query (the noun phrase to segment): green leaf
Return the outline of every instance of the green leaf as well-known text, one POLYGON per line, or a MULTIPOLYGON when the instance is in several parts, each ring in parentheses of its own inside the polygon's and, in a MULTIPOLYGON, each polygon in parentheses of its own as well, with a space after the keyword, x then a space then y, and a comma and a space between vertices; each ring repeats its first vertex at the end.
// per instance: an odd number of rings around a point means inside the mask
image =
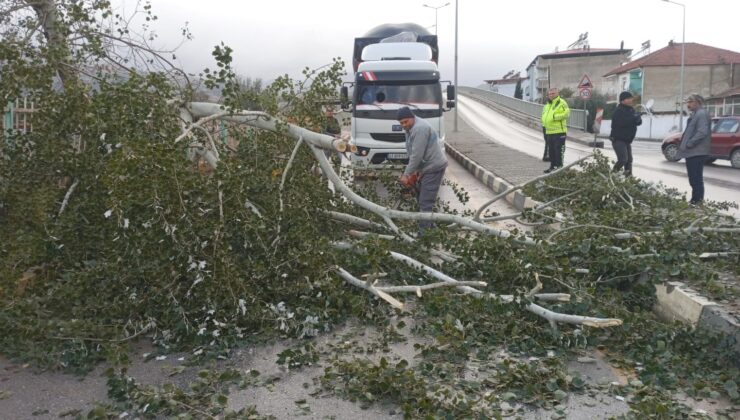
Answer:
POLYGON ((738 386, 736 382, 732 380, 729 380, 724 383, 724 388, 729 396, 734 399, 739 398, 740 396, 738 392, 738 386))
POLYGON ((558 390, 553 393, 553 394, 555 398, 559 401, 562 401, 566 399, 568 395, 565 391, 559 390, 558 390))

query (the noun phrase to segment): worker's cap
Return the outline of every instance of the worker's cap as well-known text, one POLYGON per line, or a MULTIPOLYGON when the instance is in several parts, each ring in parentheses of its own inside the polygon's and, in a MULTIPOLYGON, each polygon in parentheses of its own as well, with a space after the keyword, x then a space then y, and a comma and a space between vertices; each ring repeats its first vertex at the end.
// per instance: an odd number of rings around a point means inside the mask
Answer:
POLYGON ((632 98, 633 96, 631 92, 627 91, 624 91, 620 93, 619 98, 619 102, 621 102, 625 100, 625 99, 632 98))
POLYGON ((400 121, 404 119, 411 118, 415 118, 415 116, 412 112, 409 107, 405 106, 400 108, 399 108, 397 112, 396 120, 400 121))
POLYGON ((701 105, 702 104, 704 104, 705 100, 703 97, 697 94, 690 94, 689 96, 685 98, 684 102, 694 101, 701 105))

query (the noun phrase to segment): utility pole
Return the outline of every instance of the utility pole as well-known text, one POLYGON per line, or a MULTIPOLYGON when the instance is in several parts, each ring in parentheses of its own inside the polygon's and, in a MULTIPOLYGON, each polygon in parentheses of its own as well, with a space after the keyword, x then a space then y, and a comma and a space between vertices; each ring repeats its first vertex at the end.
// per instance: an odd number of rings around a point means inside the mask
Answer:
POLYGON ((456 94, 455 101, 458 102, 455 107, 454 116, 454 132, 458 132, 458 108, 459 101, 456 100, 459 96, 458 87, 458 6, 459 0, 455 0, 455 38, 454 77, 454 81, 456 94))
POLYGON ((680 74, 680 84, 679 107, 679 131, 682 132, 683 130, 683 111, 684 89, 684 80, 685 58, 685 29, 686 7, 684 4, 670 0, 663 0, 663 1, 681 6, 683 10, 682 37, 681 57, 680 74))
POLYGON ((449 5, 451 3, 447 2, 446 4, 439 6, 432 6, 425 4, 423 4, 423 8, 424 7, 430 8, 435 10, 435 35, 437 35, 438 31, 438 10, 449 5))

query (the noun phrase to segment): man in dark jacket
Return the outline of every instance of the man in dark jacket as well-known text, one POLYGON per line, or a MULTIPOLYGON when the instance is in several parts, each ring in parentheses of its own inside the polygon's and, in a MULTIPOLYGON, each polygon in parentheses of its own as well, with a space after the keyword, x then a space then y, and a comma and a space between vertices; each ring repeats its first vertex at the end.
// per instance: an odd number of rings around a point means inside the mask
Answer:
POLYGON ((631 145, 636 135, 637 127, 643 123, 640 114, 636 112, 633 107, 633 95, 628 91, 624 91, 619 96, 619 104, 612 117, 610 140, 617 157, 617 161, 612 170, 616 172, 624 168, 625 175, 631 175, 633 159, 631 145))
POLYGON ((679 158, 685 158, 688 177, 692 190, 690 204, 694 205, 702 203, 704 199, 703 169, 707 158, 710 153, 711 137, 711 121, 707 112, 704 108, 704 98, 697 94, 692 94, 686 100, 687 107, 690 112, 689 118, 679 146, 678 155, 679 158))

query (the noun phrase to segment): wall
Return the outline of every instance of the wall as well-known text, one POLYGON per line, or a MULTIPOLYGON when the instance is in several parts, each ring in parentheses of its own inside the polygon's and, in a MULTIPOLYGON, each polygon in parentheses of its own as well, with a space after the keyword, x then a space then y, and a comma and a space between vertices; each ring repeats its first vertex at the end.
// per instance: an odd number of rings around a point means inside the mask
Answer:
MULTIPOLYGON (((643 124, 639 126, 636 134, 636 138, 641 139, 648 139, 661 140, 671 134, 678 132, 679 117, 676 113, 675 115, 655 115, 651 116, 645 115, 642 116, 643 124)), ((611 120, 603 120, 599 136, 602 137, 608 137, 611 129, 611 120)), ((686 120, 683 121, 685 125, 686 120)))
POLYGON ((530 100, 530 96, 529 98, 528 94, 530 91, 530 79, 524 79, 522 82, 522 99, 525 100, 530 100))
POLYGON ((489 90, 504 95, 511 97, 514 97, 516 83, 508 83, 504 84, 497 84, 492 86, 489 90))
POLYGON ((540 65, 541 59, 537 58, 534 64, 527 69, 528 84, 526 89, 524 91, 523 99, 532 102, 539 102, 539 100, 542 96, 541 92, 537 88, 537 79, 541 77, 545 77, 546 73, 543 74, 538 67, 540 65))
MULTIPOLYGON (((652 98, 655 102, 653 112, 677 112, 676 102, 680 102, 680 66, 662 66, 658 67, 644 67, 644 80, 643 103, 652 98)), ((684 96, 693 93, 698 93, 706 98, 730 89, 731 78, 729 65, 716 65, 712 66, 686 66, 684 72, 684 96)))
POLYGON ((602 76, 627 61, 627 53, 623 54, 617 54, 593 56, 552 59, 546 59, 542 60, 540 65, 545 67, 550 66, 551 70, 550 86, 559 88, 568 87, 572 89, 577 94, 578 90, 577 86, 584 74, 588 75, 596 89, 602 92, 606 91, 605 87, 612 83, 602 76))

